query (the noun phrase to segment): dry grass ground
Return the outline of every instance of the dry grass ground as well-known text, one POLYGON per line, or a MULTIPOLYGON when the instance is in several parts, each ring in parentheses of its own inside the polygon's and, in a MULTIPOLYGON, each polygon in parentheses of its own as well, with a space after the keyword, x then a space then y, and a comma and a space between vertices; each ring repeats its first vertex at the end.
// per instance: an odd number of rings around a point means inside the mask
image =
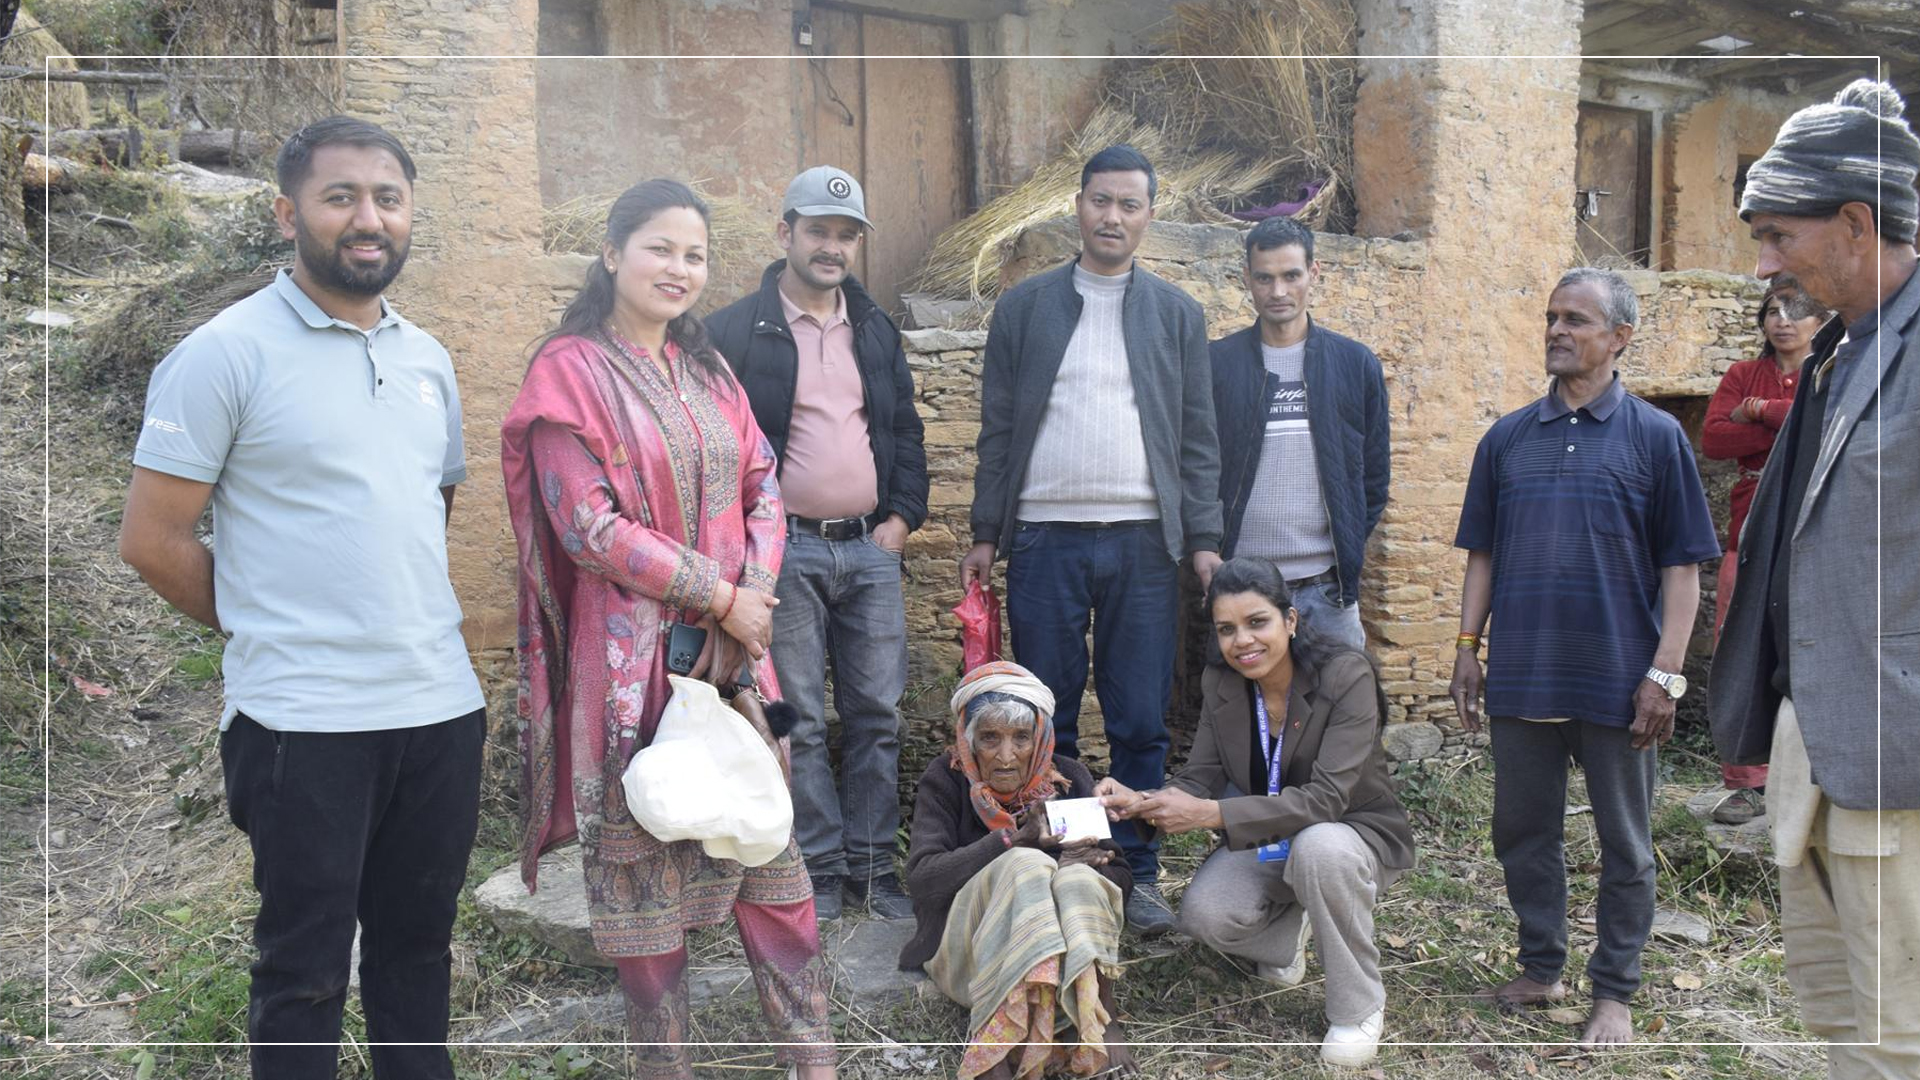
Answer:
MULTIPOLYGON (((92 370, 86 335, 147 273, 135 264, 110 277, 56 279, 55 301, 83 322, 56 332, 44 366, 40 331, 21 318, 38 296, 37 282, 9 296, 0 344, 0 769, 0 1070, 40 1078, 244 1077, 244 1054, 228 1045, 243 1034, 252 897, 244 840, 223 820, 216 748, 218 643, 157 601, 117 559, 113 547, 144 375, 92 370), (42 529, 51 543, 43 577, 42 529)), ((1657 818, 1661 905, 1703 917, 1714 933, 1706 947, 1656 941, 1646 952, 1647 988, 1635 1012, 1641 1043, 1611 1054, 1568 1053, 1577 1015, 1546 1010, 1505 1017, 1470 1000, 1471 991, 1512 971, 1514 927, 1487 838, 1491 773, 1478 758, 1409 776, 1404 790, 1423 846, 1420 866, 1388 892, 1378 914, 1390 1003, 1387 1046, 1370 1075, 1382 1077, 1802 1077, 1820 1071, 1820 1054, 1804 1040, 1782 972, 1772 880, 1750 864, 1722 862, 1679 802, 1714 779, 1707 760, 1684 748, 1669 751, 1657 818)), ((1317 964, 1302 987, 1279 990, 1192 943, 1143 947, 1129 940, 1119 1000, 1149 1078, 1229 1079, 1319 1074, 1312 1049, 1322 1025, 1317 964)), ((531 941, 498 935, 463 902, 455 943, 455 1032, 470 1038, 513 1010, 607 992, 608 973, 572 967, 531 941)), ((937 997, 918 994, 888 1006, 834 1009, 848 1078, 952 1074, 965 1013, 937 997)), ((624 1075, 618 1030, 585 1026, 568 1046, 466 1046, 455 1057, 468 1080, 543 1080, 624 1075)), ((696 1014, 701 1076, 775 1078, 750 992, 696 1014)), ((513 857, 512 753, 505 723, 505 671, 488 670, 497 734, 472 884, 513 857)), ((1589 814, 1567 817, 1576 967, 1590 944, 1593 872, 1598 856, 1589 814)), ((945 737, 925 714, 939 688, 920 688, 906 755, 917 768, 945 737)), ((1176 901, 1205 851, 1189 841, 1165 857, 1168 891, 1176 901)), ((342 1076, 370 1076, 356 1004, 350 1004, 342 1076)), ((738 941, 718 931, 697 939, 696 966, 737 959, 738 941)))

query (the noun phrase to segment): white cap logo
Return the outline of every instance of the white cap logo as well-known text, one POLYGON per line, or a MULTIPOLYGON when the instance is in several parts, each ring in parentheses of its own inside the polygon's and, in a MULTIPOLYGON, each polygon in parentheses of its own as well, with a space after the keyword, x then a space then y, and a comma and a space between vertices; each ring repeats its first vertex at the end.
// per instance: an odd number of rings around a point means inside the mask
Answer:
POLYGON ((834 176, 827 181, 827 190, 833 197, 843 199, 849 196, 852 187, 844 177, 834 176))

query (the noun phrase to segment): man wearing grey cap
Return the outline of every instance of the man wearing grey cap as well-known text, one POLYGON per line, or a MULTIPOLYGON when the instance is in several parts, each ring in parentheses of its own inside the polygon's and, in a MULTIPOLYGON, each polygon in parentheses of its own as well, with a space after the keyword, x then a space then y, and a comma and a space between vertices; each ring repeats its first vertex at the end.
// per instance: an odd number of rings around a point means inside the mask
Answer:
POLYGON ((892 865, 898 821, 898 704, 907 680, 907 645, 901 578, 905 538, 925 519, 928 479, 913 386, 896 325, 849 271, 871 222, 859 182, 841 169, 820 165, 796 176, 787 188, 775 236, 787 255, 766 268, 760 289, 706 319, 713 339, 747 391, 756 419, 780 460, 779 482, 789 519, 787 545, 776 594, 772 652, 787 698, 801 713, 791 738, 796 833, 814 882, 816 915, 823 921, 840 917, 845 894, 883 919, 912 917, 892 865), (831 661, 835 708, 842 725, 841 774, 836 786, 827 738, 824 682, 831 661))
POLYGON ((1771 760, 1768 800, 1775 860, 1781 866, 1781 921, 1788 973, 1809 1031, 1828 1039, 1831 1077, 1920 1077, 1920 780, 1920 572, 1912 557, 1920 548, 1920 275, 1916 275, 1916 172, 1920 170, 1920 142, 1902 117, 1905 105, 1890 86, 1862 79, 1786 120, 1770 150, 1751 169, 1739 212, 1760 244, 1758 276, 1793 273, 1811 298, 1840 312, 1815 338, 1791 411, 1765 467, 1738 547, 1739 579, 1716 654, 1709 694, 1711 725, 1723 760, 1740 765, 1771 760))

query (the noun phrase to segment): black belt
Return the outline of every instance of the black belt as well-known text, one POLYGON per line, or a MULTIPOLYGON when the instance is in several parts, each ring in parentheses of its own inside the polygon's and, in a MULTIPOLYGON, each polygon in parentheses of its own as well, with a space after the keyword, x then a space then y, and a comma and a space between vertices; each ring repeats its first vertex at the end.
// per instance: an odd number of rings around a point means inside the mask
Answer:
POLYGON ((1324 584, 1338 584, 1337 569, 1330 568, 1318 574, 1304 578, 1285 581, 1290 591, 1296 591, 1302 588, 1324 584))
POLYGON ((866 516, 829 519, 813 519, 791 514, 787 516, 789 530, 819 536, 824 539, 839 541, 866 537, 884 518, 879 510, 866 516))

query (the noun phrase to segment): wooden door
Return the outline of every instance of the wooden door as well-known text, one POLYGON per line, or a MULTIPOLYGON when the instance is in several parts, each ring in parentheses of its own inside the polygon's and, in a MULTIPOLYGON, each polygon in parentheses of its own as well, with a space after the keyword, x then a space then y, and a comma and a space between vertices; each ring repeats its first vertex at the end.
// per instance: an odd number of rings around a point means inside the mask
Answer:
POLYGON ((1649 265, 1651 148, 1651 125, 1648 113, 1582 102, 1578 111, 1575 208, 1578 247, 1587 263, 1649 265))
POLYGON ((951 24, 817 5, 811 9, 814 57, 808 61, 812 102, 803 112, 801 169, 827 163, 849 170, 861 181, 874 230, 865 241, 855 271, 874 299, 896 315, 904 309, 898 296, 920 266, 936 234, 966 215, 971 187, 970 117, 967 105, 965 60, 957 55, 957 29, 951 24), (911 59, 871 59, 867 56, 915 57, 911 59))

